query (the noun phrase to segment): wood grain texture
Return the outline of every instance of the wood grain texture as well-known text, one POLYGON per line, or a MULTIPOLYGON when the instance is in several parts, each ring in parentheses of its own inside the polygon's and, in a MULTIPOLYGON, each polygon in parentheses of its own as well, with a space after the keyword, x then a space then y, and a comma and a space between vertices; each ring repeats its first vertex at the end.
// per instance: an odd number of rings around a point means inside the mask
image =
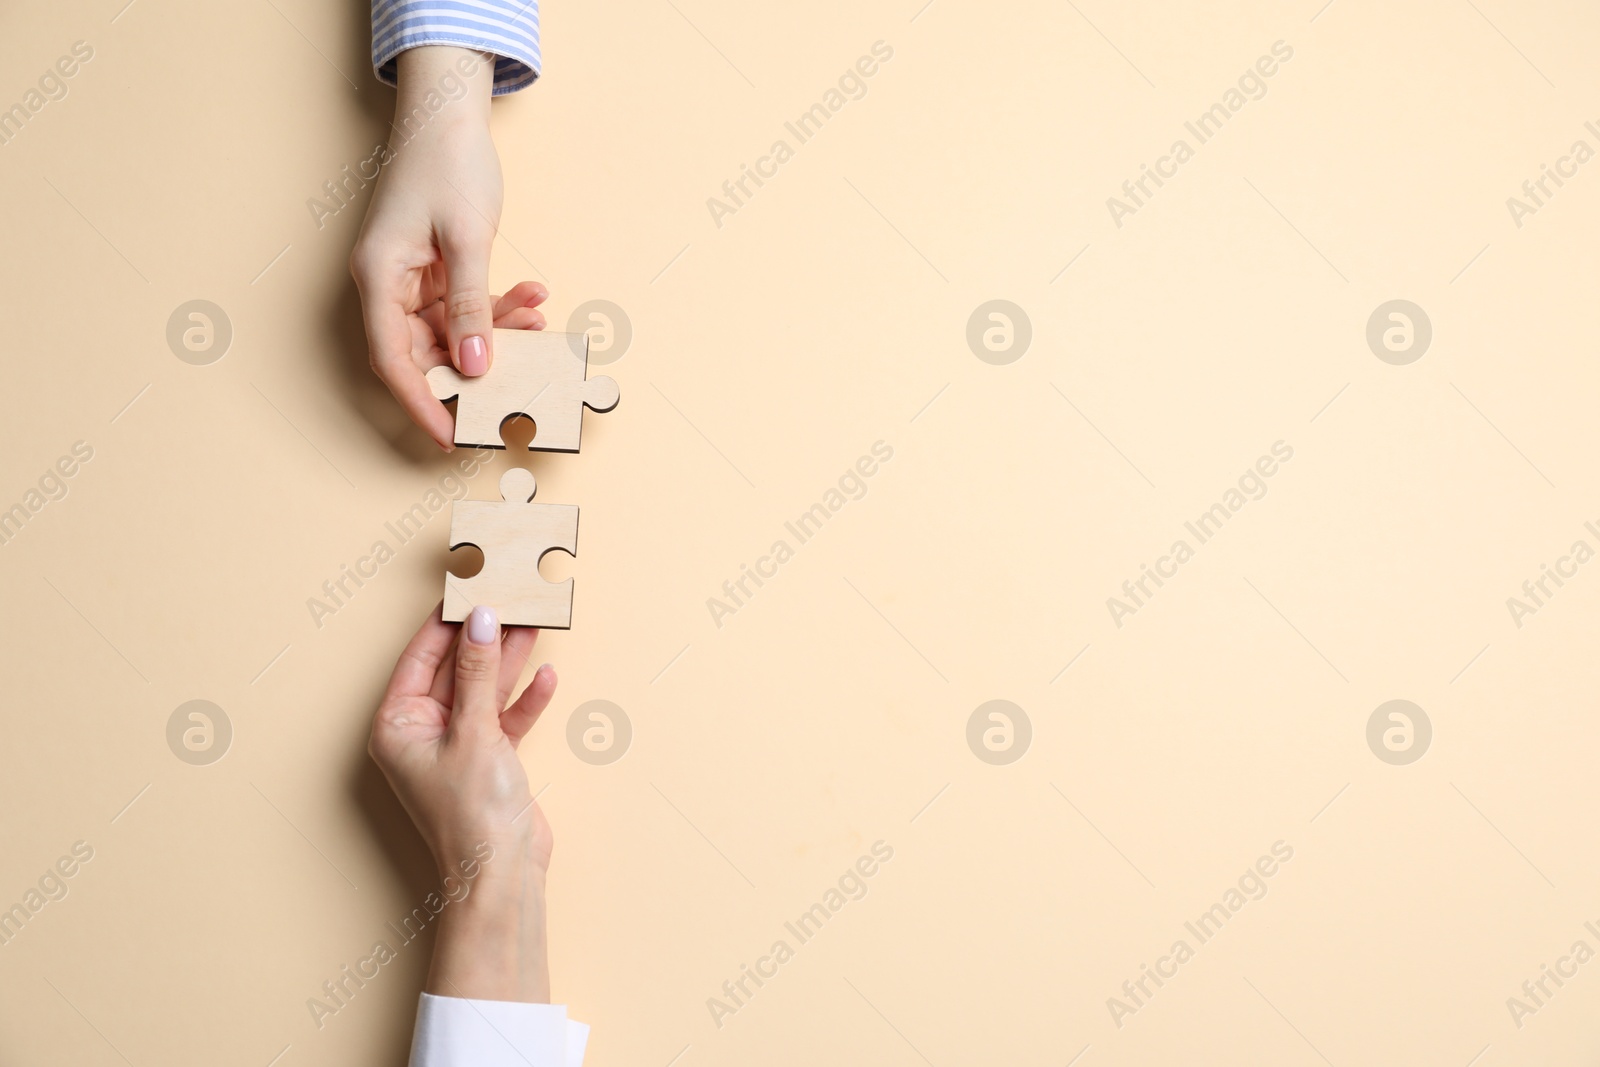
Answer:
POLYGON ((556 629, 570 629, 574 583, 571 578, 559 583, 546 582, 539 574, 539 561, 546 553, 559 549, 575 556, 579 509, 573 505, 531 504, 536 487, 533 474, 521 468, 511 468, 500 480, 501 501, 461 500, 453 505, 449 547, 453 550, 469 544, 481 549, 485 561, 480 573, 465 579, 446 573, 443 618, 449 622, 463 621, 475 606, 494 607, 501 624, 556 629))
POLYGON ((451 366, 435 367, 426 374, 432 391, 441 401, 457 399, 455 444, 506 448, 500 429, 506 420, 521 414, 534 420, 536 433, 528 448, 540 451, 579 452, 583 407, 602 412, 613 410, 621 396, 616 381, 608 376, 586 378, 589 335, 495 329, 493 362, 487 374, 474 378, 464 377, 451 366))

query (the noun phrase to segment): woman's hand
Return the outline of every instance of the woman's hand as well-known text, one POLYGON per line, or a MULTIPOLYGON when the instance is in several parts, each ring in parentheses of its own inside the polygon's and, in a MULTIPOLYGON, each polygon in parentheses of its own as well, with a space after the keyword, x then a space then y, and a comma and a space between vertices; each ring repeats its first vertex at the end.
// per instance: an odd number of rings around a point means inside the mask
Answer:
POLYGON ((538 634, 536 630, 513 628, 502 638, 493 610, 479 607, 461 627, 444 623, 437 608, 401 655, 373 723, 369 750, 432 852, 441 874, 461 880, 470 863, 477 871, 465 896, 443 908, 427 990, 434 995, 548 1003, 549 985, 545 937, 544 886, 552 848, 551 830, 533 796, 516 748, 553 697, 557 678, 548 663, 538 668, 524 692, 507 708, 507 700, 538 634))
POLYGON ((488 122, 493 59, 467 49, 429 46, 407 50, 398 58, 394 154, 385 164, 351 259, 351 271, 360 293, 372 367, 415 422, 449 452, 454 436, 450 416, 430 391, 424 375, 430 368, 450 362, 465 376, 485 374, 492 361, 492 328, 543 329, 544 318, 535 308, 549 295, 543 285, 525 281, 501 298, 490 297, 487 271, 503 199, 501 170, 488 122), (460 92, 441 95, 439 86, 447 83, 460 92), (457 73, 468 68, 477 72, 462 80, 457 73))

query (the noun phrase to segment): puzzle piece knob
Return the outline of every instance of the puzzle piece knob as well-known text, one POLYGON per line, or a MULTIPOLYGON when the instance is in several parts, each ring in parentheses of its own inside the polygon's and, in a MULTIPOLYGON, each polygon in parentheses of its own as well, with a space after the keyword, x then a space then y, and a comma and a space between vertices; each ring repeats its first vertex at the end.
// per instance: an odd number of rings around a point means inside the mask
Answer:
POLYGON ((498 485, 502 498, 505 502, 526 503, 531 501, 536 491, 536 481, 531 471, 521 467, 512 467, 503 474, 498 485))

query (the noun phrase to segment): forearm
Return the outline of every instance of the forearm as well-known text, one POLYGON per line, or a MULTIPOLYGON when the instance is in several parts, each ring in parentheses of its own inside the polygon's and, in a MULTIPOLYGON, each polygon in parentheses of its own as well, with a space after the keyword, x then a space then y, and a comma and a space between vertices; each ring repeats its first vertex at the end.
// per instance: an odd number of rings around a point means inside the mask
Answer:
POLYGON ((550 995, 546 933, 545 874, 536 862, 502 850, 483 864, 483 869, 465 897, 445 908, 440 918, 426 992, 438 996, 548 1004, 550 995))

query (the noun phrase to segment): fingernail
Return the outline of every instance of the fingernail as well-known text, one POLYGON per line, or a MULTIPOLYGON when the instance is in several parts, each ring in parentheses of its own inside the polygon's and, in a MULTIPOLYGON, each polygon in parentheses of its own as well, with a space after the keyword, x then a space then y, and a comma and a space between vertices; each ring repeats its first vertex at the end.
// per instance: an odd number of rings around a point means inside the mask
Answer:
POLYGON ((475 335, 462 339, 459 348, 459 360, 460 370, 463 375, 470 377, 480 376, 488 370, 487 348, 483 338, 475 335))
POLYGON ((467 622, 467 637, 473 644, 486 645, 494 642, 498 635, 498 624, 496 612, 491 607, 476 607, 470 612, 467 622))

